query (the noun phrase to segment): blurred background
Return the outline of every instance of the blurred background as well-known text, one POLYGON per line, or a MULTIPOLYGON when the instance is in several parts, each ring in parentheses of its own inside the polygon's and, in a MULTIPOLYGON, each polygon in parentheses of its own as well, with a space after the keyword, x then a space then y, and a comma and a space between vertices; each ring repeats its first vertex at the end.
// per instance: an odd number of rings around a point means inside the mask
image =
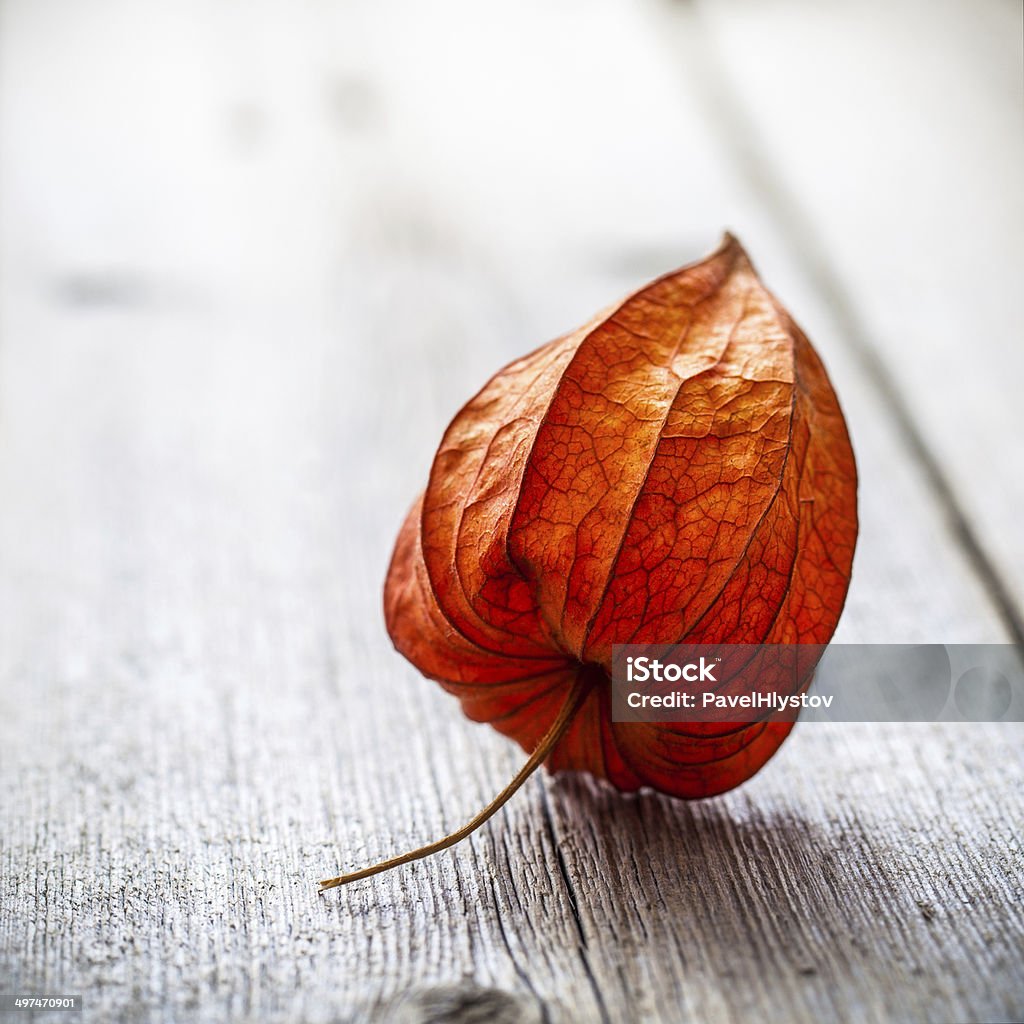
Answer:
MULTIPOLYGON (((1014 2, 829 5, 798 3, 527 3, 500 10, 469 3, 154 4, 7 2, 2 10, 0 236, 3 466, 38 475, 44 462, 61 471, 38 487, 75 488, 65 476, 121 455, 179 497, 159 459, 223 460, 211 486, 263 487, 307 457, 348 496, 330 515, 396 522, 424 477, 438 434, 457 407, 502 363, 572 327, 643 281, 710 251, 727 226, 740 236, 765 278, 822 350, 850 418, 865 481, 865 532, 854 610, 870 633, 892 621, 878 603, 935 600, 940 579, 917 591, 908 584, 904 533, 968 529, 1002 595, 1001 618, 1024 600, 1024 545, 1011 513, 1024 502, 1020 456, 1006 451, 1024 427, 1015 385, 1024 372, 1018 290, 1024 220, 1020 5, 1014 2)), ((26 514, 58 515, 55 498, 7 476, 26 514)), ((249 509, 269 514, 301 481, 289 478, 249 509)), ((387 551, 374 550, 374 584, 387 551)))
MULTIPOLYGON (((499 738, 472 727, 390 650, 378 605, 391 543, 451 415, 498 367, 580 322, 648 279, 709 252, 728 228, 821 352, 848 417, 860 468, 862 530, 849 602, 837 638, 850 642, 989 642, 1024 638, 1024 438, 1021 274, 1024 269, 1022 6, 1014 0, 807 3, 796 0, 532 0, 501 6, 459 1, 286 2, 0 2, 0 769, 3 773, 0 964, 19 984, 104 987, 108 1019, 165 1011, 281 1020, 382 1005, 414 982, 468 975, 526 992, 514 952, 480 954, 511 914, 505 892, 466 889, 482 917, 470 928, 450 903, 452 861, 329 905, 308 903, 308 881, 453 825, 488 797, 520 760, 499 738), (433 951, 415 938, 450 912, 454 947, 433 951), (281 993, 300 985, 321 1000, 294 1008, 281 993)), ((980 789, 1001 793, 1021 771, 1010 732, 984 732, 904 763, 905 735, 844 732, 845 765, 803 806, 780 781, 752 783, 759 805, 838 829, 823 809, 846 777, 919 799, 899 826, 875 809, 893 836, 913 820, 932 849, 952 814, 977 841, 960 872, 989 888, 989 935, 1006 936, 1007 832, 978 830, 980 789), (1015 750, 1001 765, 962 768, 966 749, 1015 750), (938 778, 953 794, 942 813, 932 802, 938 778)), ((977 980, 942 995, 902 978, 904 995, 887 1004, 886 951, 921 938, 890 921, 856 948, 842 946, 851 926, 838 906, 811 916, 883 994, 864 997, 862 1020, 899 1005, 912 1017, 1013 1015, 1021 989, 985 942, 964 932, 946 952, 977 980)), ((553 1018, 597 1004, 579 963, 556 951, 575 947, 568 899, 552 881, 551 934, 522 942, 548 965, 532 982, 553 1018)), ((703 936, 711 967, 690 977, 695 1005, 728 1016, 747 998, 720 979, 757 956, 756 935, 741 925, 729 944, 703 936)), ((828 1016, 850 977, 837 968, 799 989, 760 992, 759 1007, 828 1016)), ((847 900, 877 883, 880 907, 918 900, 875 863, 880 882, 850 879, 847 900)), ((504 828, 552 856, 527 799, 504 828)), ((808 735, 786 744, 791 765, 832 750, 808 735)), ((641 989, 691 954, 677 935, 641 989)), ((572 801, 554 804, 555 835, 575 835, 572 801)), ((945 870, 915 853, 923 893, 945 870)), ((722 801, 723 813, 744 821, 745 803, 722 801)))

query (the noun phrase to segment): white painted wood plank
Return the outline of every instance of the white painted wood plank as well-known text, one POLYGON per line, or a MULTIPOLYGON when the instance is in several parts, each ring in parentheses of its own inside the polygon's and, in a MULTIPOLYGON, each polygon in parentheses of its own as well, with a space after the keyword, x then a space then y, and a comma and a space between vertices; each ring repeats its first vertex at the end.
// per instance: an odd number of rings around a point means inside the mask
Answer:
POLYGON ((1012 1016, 1021 1009, 1020 730, 994 727, 807 727, 742 791, 694 806, 647 794, 624 799, 582 779, 534 780, 496 821, 454 853, 322 898, 311 881, 457 826, 511 775, 522 759, 500 736, 462 720, 452 702, 390 652, 378 605, 391 540, 449 414, 497 365, 574 323, 643 278, 700 253, 730 223, 824 353, 849 415, 863 475, 863 537, 843 635, 852 640, 989 640, 1005 635, 909 455, 835 325, 660 51, 650 23, 618 4, 524 5, 499 24, 472 5, 249 8, 103 4, 54 15, 44 3, 6 7, 0 70, 0 495, 0 987, 80 990, 102 1020, 422 1020, 432 1013, 514 1020, 740 1020, 751 1016, 870 1021, 1012 1016))
POLYGON ((833 275, 879 374, 906 407, 993 569, 1018 625, 1024 620, 1024 533, 1017 522, 1024 503, 1024 414, 1017 385, 1024 375, 1024 316, 1018 296, 1024 264, 1024 110, 1024 9, 1016 3, 872 2, 855 5, 760 4, 731 0, 700 5, 699 33, 706 56, 744 121, 733 126, 765 193, 784 191, 782 229, 818 270, 833 275))

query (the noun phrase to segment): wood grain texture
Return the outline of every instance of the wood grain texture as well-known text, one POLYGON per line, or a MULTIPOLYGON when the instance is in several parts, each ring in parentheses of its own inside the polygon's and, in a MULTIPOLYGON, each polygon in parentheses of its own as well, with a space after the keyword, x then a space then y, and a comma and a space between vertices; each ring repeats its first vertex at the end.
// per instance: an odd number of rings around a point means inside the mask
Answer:
POLYGON ((1024 95, 1019 86, 1024 57, 1024 12, 1015 4, 868 2, 840 19, 798 4, 762 5, 734 1, 701 5, 697 31, 709 92, 730 150, 777 221, 819 292, 827 298, 856 354, 912 446, 1019 643, 1024 636, 1024 533, 1016 527, 1016 511, 1024 502, 1024 476, 1020 464, 1024 419, 1015 384, 1024 374, 1024 321, 1014 281, 1024 261, 1024 191, 1016 183, 1024 163, 1024 95))
MULTIPOLYGON (((698 69, 671 59, 695 26, 684 11, 667 46, 660 13, 611 3, 522 4, 499 22, 470 3, 301 8, 270 3, 253 16, 229 6, 104 3, 52 13, 45 4, 6 4, 0 36, 0 765, 0 990, 81 991, 93 1021, 477 1021, 1001 1020, 1024 1015, 1021 729, 1017 726, 807 726, 742 790, 692 806, 649 794, 624 798, 582 777, 534 778, 494 822, 453 852, 321 897, 314 880, 409 847, 460 825, 516 771, 522 755, 493 732, 464 721, 454 702, 393 654, 383 628, 379 594, 391 544, 449 416, 497 366, 576 323, 645 278, 700 254, 730 225, 822 352, 847 412, 862 474, 861 540, 840 637, 846 641, 1005 640, 1006 624, 885 399, 849 342, 842 323, 723 137, 698 69)), ((972 430, 1004 431, 1004 409, 997 403, 971 405, 972 430)), ((886 315, 867 285, 856 294, 872 317, 886 315)), ((930 439, 924 397, 909 404, 930 439)), ((988 520, 972 517, 981 538, 994 545, 988 520)))

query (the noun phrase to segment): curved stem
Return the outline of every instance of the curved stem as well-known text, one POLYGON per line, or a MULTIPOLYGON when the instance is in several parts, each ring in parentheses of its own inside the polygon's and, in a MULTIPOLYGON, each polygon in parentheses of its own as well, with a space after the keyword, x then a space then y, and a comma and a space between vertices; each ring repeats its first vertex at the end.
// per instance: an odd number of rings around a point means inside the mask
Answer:
POLYGON ((543 762, 565 733, 593 685, 593 678, 585 671, 581 671, 558 715, 522 768, 502 791, 466 825, 442 839, 360 870, 320 882, 321 891, 353 882, 425 857, 453 846, 468 836, 482 825, 501 808, 543 762))

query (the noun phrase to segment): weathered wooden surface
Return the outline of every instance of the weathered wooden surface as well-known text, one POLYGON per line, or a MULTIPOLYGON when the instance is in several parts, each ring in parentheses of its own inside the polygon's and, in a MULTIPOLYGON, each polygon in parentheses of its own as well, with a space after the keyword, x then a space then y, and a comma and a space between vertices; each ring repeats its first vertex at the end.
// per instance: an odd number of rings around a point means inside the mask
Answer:
POLYGON ((493 732, 462 720, 454 703, 390 652, 378 599, 393 536, 450 414, 499 364, 576 323, 646 277, 700 254, 730 225, 822 351, 849 416, 862 474, 862 535, 842 640, 1004 640, 1020 629, 1019 404, 1012 401, 1021 321, 1011 299, 1021 270, 1020 142, 1019 7, 897 4, 869 9, 779 2, 700 7, 537 1, 498 12, 452 0, 438 5, 266 6, 6 3, 0 49, 0 990, 81 991, 94 1021, 586 1020, 996 1020, 1024 1015, 1021 729, 991 726, 807 726, 742 790, 698 805, 614 794, 584 778, 534 779, 495 821, 454 852, 323 897, 312 881, 456 827, 514 773, 522 755, 493 732), (911 145, 887 173, 904 108, 930 158, 923 169, 911 145), (852 54, 891 74, 854 89, 852 54), (982 122, 968 147, 945 125, 982 122), (960 243, 972 258, 944 260, 941 246, 960 243), (799 232, 805 223, 817 232, 809 259, 799 232))

